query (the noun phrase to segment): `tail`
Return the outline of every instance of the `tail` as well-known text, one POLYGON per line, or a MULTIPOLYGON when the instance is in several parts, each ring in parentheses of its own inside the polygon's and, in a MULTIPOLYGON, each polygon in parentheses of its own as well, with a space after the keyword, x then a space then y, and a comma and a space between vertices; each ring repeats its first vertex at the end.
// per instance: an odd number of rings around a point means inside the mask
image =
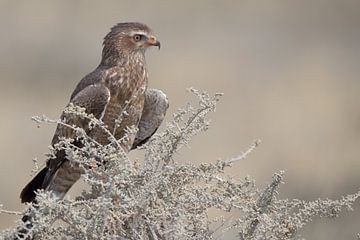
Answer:
MULTIPOLYGON (((23 203, 27 202, 32 203, 36 203, 35 196, 36 198, 36 193, 35 195, 36 190, 42 189, 43 187, 43 183, 46 175, 48 171, 48 167, 45 167, 25 186, 20 195, 21 201, 23 203)), ((22 217, 22 221, 25 223, 24 227, 20 227, 17 232, 15 238, 16 239, 22 239, 29 240, 33 239, 33 237, 30 232, 31 232, 32 226, 33 228, 31 217, 29 212, 22 217)))
POLYGON ((43 183, 46 175, 48 171, 48 168, 46 167, 40 171, 29 183, 25 186, 20 195, 21 201, 23 203, 28 202, 32 202, 34 201, 36 196, 35 191, 43 188, 43 183))

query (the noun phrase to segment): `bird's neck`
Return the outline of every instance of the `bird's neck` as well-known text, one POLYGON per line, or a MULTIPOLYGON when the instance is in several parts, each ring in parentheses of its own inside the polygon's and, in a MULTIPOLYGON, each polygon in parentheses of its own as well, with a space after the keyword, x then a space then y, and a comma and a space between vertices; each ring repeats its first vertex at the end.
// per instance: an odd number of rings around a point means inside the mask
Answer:
POLYGON ((103 56, 100 65, 97 67, 104 70, 106 74, 110 74, 114 71, 121 75, 124 71, 126 74, 118 79, 118 78, 109 77, 109 83, 115 85, 121 86, 125 86, 129 87, 134 90, 144 87, 147 87, 148 74, 146 65, 145 56, 144 52, 139 51, 137 52, 123 52, 117 51, 110 54, 103 52, 103 56), (116 81, 120 79, 120 82, 116 81), (137 81, 132 81, 135 79, 137 81))
POLYGON ((134 66, 139 65, 137 64, 145 65, 145 52, 143 51, 138 51, 132 52, 124 50, 118 49, 109 49, 105 48, 103 49, 102 58, 100 64, 100 66, 108 67, 123 66, 131 65, 134 66))

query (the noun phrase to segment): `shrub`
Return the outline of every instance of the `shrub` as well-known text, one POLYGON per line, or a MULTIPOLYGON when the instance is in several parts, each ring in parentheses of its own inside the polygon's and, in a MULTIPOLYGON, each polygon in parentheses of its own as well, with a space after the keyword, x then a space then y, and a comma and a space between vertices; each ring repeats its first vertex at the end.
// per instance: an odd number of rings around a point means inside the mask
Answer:
MULTIPOLYGON (((50 154, 59 149, 66 149, 67 156, 73 163, 82 165, 86 171, 83 177, 89 188, 75 199, 54 200, 48 192, 38 191, 37 204, 20 213, 2 210, 2 213, 26 215, 31 216, 31 226, 19 220, 17 228, 3 230, 0 234, 3 239, 14 239, 20 229, 26 229, 23 238, 32 237, 42 239, 214 239, 230 238, 230 234, 235 239, 299 239, 300 230, 315 217, 336 217, 343 208, 350 210, 353 203, 360 196, 360 192, 345 196, 338 200, 320 199, 313 201, 279 199, 276 193, 283 181, 284 172, 275 173, 270 182, 264 189, 258 189, 253 178, 247 177, 239 179, 228 176, 224 171, 238 161, 245 158, 259 145, 260 141, 256 141, 244 152, 235 158, 209 163, 192 164, 196 161, 176 162, 173 157, 182 147, 187 146, 193 136, 208 129, 209 123, 207 115, 216 110, 216 106, 221 94, 210 95, 190 88, 200 101, 196 108, 189 104, 175 113, 172 121, 168 123, 165 130, 154 135, 149 142, 140 148, 145 152, 143 161, 133 162, 122 150, 118 141, 109 133, 111 144, 103 146, 87 136, 84 130, 73 126, 67 126, 74 129, 84 144, 84 148, 77 148, 70 139, 64 139, 50 150, 50 154), (209 212, 212 208, 232 217, 210 217, 209 212), (94 158, 103 160, 106 164, 98 165, 94 158)), ((71 106, 66 109, 68 113, 89 119, 89 127, 100 127, 105 129, 103 123, 76 106, 71 106)), ((37 123, 67 124, 59 120, 51 120, 46 117, 34 117, 37 123)), ((134 129, 129 128, 129 133, 133 133, 134 129)))

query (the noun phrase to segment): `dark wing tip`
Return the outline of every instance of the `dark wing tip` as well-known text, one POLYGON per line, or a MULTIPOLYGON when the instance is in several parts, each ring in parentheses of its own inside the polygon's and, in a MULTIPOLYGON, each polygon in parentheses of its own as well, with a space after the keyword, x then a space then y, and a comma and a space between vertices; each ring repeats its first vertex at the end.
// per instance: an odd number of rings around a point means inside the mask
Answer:
POLYGON ((33 202, 36 196, 36 195, 35 191, 42 188, 42 185, 46 175, 48 171, 48 167, 47 169, 46 167, 40 171, 29 183, 25 186, 20 195, 21 201, 22 203, 29 202, 33 202))

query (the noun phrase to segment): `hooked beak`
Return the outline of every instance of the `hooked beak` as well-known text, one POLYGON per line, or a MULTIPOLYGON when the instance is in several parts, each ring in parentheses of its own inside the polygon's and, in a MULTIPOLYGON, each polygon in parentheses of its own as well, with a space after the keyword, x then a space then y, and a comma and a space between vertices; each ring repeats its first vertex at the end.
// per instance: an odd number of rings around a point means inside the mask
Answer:
POLYGON ((151 36, 151 37, 147 39, 145 43, 150 46, 157 46, 159 50, 160 48, 160 41, 159 41, 153 36, 151 36))

